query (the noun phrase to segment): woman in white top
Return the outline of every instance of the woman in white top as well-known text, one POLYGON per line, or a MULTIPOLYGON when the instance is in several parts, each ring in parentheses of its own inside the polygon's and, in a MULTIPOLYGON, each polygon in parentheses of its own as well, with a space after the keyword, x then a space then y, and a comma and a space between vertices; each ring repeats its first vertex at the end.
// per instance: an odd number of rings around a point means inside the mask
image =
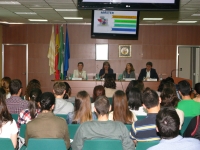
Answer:
POLYGON ((16 147, 17 143, 17 135, 18 129, 15 121, 12 117, 10 113, 8 111, 5 100, 6 98, 6 93, 4 89, 2 88, 0 88, 0 130, 1 130, 0 134, 0 138, 10 138, 13 144, 14 148, 16 147))
POLYGON ((180 120, 180 128, 181 128, 184 121, 184 112, 181 110, 177 108, 176 108, 179 101, 178 97, 177 96, 171 88, 165 88, 161 93, 160 97, 161 99, 161 104, 160 102, 161 107, 173 107, 175 108, 180 120))
POLYGON ((112 105, 112 110, 109 114, 109 120, 119 121, 125 124, 131 124, 136 121, 137 121, 137 119, 134 113, 129 110, 127 100, 126 94, 122 91, 120 90, 118 90, 114 93, 112 105))
POLYGON ((79 62, 78 65, 78 70, 74 70, 73 74, 73 78, 83 78, 81 79, 86 80, 86 71, 83 70, 84 65, 83 62, 79 62))

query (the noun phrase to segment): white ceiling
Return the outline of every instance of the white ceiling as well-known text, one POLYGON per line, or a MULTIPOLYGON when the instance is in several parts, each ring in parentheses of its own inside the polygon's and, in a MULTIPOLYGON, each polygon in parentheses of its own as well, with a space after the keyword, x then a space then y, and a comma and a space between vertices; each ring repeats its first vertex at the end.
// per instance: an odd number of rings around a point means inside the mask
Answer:
MULTIPOLYGON (((40 22, 31 22, 27 19, 46 19, 49 21, 46 23, 90 23, 91 21, 91 10, 66 11, 60 11, 58 12, 54 10, 57 9, 76 9, 77 1, 78 0, 15 0, 21 4, 22 5, 12 5, 0 4, 0 22, 5 21, 11 23, 42 23, 40 22), (83 19, 81 20, 66 20, 62 17, 83 17, 83 19), (24 14, 19 15, 14 12, 34 12, 37 14, 33 15, 24 14), (49 9, 44 9, 44 8, 48 8, 49 9)), ((156 24, 177 25, 177 21, 198 21, 195 23, 191 25, 200 25, 200 16, 190 16, 193 14, 200 14, 200 0, 180 0, 180 10, 178 11, 141 11, 140 14, 140 24, 156 24), (159 21, 147 21, 141 20, 144 18, 163 18, 163 20, 159 21)), ((0 2, 2 1, 6 1, 4 0, 0 0, 0 2)))

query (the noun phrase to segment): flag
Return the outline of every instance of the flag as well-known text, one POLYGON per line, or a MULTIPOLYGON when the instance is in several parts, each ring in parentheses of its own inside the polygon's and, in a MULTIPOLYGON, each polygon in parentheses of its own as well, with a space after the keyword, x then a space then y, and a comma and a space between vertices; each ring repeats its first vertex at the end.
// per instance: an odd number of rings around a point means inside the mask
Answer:
POLYGON ((63 67, 64 53, 64 48, 63 33, 63 25, 61 25, 60 28, 59 37, 60 35, 60 40, 59 55, 59 59, 58 70, 60 70, 60 79, 64 80, 62 79, 64 79, 63 74, 63 67))
POLYGON ((66 37, 65 41, 66 39, 65 44, 65 51, 64 55, 65 53, 64 60, 64 77, 68 76, 67 75, 67 72, 69 68, 69 63, 70 53, 69 40, 68 33, 67 24, 66 27, 66 37))
POLYGON ((58 25, 56 27, 56 39, 55 54, 55 79, 58 80, 60 79, 60 76, 58 68, 59 54, 59 49, 60 45, 59 38, 58 25))
POLYGON ((54 28, 54 24, 52 27, 52 31, 50 41, 48 53, 47 57, 49 58, 49 63, 50 71, 50 75, 54 74, 55 70, 55 37, 54 28))

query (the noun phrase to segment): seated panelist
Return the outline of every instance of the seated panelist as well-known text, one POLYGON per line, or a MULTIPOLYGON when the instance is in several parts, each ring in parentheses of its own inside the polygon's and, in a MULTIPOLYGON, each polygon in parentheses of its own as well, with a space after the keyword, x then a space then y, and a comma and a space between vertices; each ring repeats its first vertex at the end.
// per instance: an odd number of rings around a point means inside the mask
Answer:
POLYGON ((135 74, 134 69, 132 63, 127 63, 126 66, 125 70, 123 72, 123 77, 126 78, 135 78, 135 74))
POLYGON ((107 61, 106 60, 103 64, 103 66, 99 73, 99 77, 102 78, 104 78, 105 74, 113 74, 113 70, 110 66, 110 63, 107 61))
POLYGON ((81 79, 86 80, 86 71, 83 70, 84 65, 83 62, 79 62, 78 65, 78 70, 74 70, 73 74, 73 78, 83 78, 81 79))
POLYGON ((146 64, 146 68, 141 69, 141 71, 139 75, 138 80, 143 80, 144 78, 148 79, 146 78, 156 78, 158 81, 158 75, 155 68, 154 70, 152 67, 153 66, 152 62, 147 62, 146 64))

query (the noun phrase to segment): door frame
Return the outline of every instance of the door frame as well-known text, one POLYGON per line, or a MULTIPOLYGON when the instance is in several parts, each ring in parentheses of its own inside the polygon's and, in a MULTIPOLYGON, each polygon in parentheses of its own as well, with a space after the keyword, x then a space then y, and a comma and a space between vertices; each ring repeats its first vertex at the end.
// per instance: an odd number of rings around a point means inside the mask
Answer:
POLYGON ((25 46, 26 48, 26 87, 28 83, 28 44, 2 44, 2 79, 4 76, 4 46, 13 46, 11 45, 18 46, 25 46))

